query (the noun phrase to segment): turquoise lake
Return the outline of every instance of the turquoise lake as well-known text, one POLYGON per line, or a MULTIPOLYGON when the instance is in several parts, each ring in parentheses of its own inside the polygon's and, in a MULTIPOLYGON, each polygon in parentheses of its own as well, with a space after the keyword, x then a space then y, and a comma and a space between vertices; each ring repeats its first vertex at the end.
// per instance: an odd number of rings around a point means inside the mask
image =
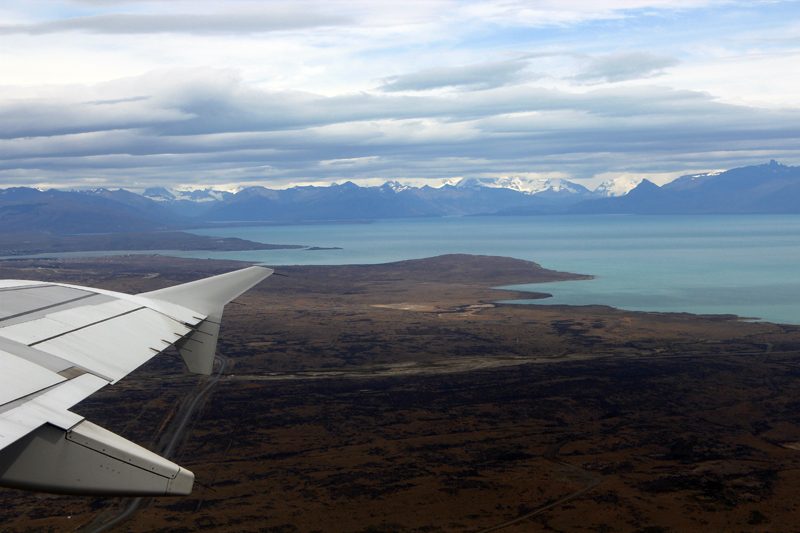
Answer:
POLYGON ((228 253, 170 252, 185 257, 216 257, 263 262, 272 265, 305 264, 351 264, 378 263, 456 253, 508 256, 537 262, 547 268, 597 276, 594 280, 515 286, 553 294, 553 299, 531 301, 538 304, 607 305, 622 309, 709 314, 729 313, 781 323, 800 324, 800 216, 760 215, 738 216, 558 216, 532 217, 455 217, 451 218, 386 220, 368 224, 225 228, 195 231, 204 235, 236 237, 272 244, 298 244, 321 247, 339 247, 343 250, 284 250, 228 253))
MULTIPOLYGON (((238 252, 192 252, 162 251, 158 253, 184 257, 238 259, 276 265, 305 264, 355 264, 378 263, 456 253, 507 256, 537 262, 546 268, 595 275, 594 280, 515 286, 553 294, 553 298, 531 301, 536 304, 605 305, 631 310, 723 314, 729 313, 781 323, 800 325, 800 216, 785 215, 711 216, 606 216, 480 217, 383 220, 368 224, 343 224, 226 228, 199 230, 193 233, 215 236, 236 237, 266 243, 343 248, 339 250, 285 250, 238 252)), ((45 254, 49 256, 95 256, 109 253, 80 253, 76 254, 45 254)))

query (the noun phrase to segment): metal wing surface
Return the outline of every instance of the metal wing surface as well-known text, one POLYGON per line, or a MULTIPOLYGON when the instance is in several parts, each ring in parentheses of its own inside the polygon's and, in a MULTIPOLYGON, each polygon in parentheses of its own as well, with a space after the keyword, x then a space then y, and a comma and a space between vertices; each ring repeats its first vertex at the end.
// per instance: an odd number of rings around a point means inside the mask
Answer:
POLYGON ((195 478, 192 473, 137 445, 95 425, 69 409, 107 384, 113 384, 171 345, 177 347, 191 372, 211 374, 223 306, 274 272, 264 267, 252 267, 136 296, 98 289, 37 281, 0 280, 0 486, 69 494, 112 495, 189 495, 195 478))

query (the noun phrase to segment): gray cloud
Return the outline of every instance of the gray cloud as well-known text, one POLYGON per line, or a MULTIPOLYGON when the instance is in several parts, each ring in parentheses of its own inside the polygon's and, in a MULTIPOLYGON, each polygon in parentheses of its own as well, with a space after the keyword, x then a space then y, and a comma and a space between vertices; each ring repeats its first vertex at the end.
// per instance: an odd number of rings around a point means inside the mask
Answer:
POLYGON ((462 87, 472 89, 489 89, 508 85, 522 81, 522 70, 528 65, 527 61, 514 60, 511 61, 490 62, 459 67, 445 67, 433 68, 407 74, 385 78, 380 90, 387 92, 412 91, 421 91, 449 87, 462 87))
POLYGON ((8 25, 0 25, 0 35, 17 34, 21 33, 35 35, 77 31, 98 34, 141 34, 180 33, 200 35, 260 33, 340 25, 350 22, 348 18, 320 13, 312 13, 298 7, 293 9, 275 8, 270 12, 250 13, 191 14, 108 14, 70 18, 34 24, 8 25))
POLYGON ((78 95, 72 100, 55 101, 44 99, 17 101, 0 107, 0 138, 43 137, 118 130, 143 129, 156 136, 193 136, 215 134, 303 130, 310 128, 337 127, 364 121, 432 119, 448 124, 535 112, 577 112, 585 114, 581 121, 589 121, 589 117, 636 117, 658 122, 653 116, 664 115, 663 120, 677 120, 681 117, 700 117, 708 115, 737 116, 748 109, 715 102, 708 94, 655 87, 608 89, 576 94, 556 90, 517 86, 474 92, 464 92, 450 97, 361 93, 331 97, 296 91, 269 92, 242 86, 236 78, 217 71, 189 71, 168 77, 160 74, 147 76, 126 83, 124 87, 111 84, 101 91, 105 97, 91 99, 78 95), (118 90, 152 93, 149 97, 111 97, 118 90))
POLYGON ((796 148, 800 133, 800 110, 767 110, 721 103, 705 93, 656 87, 621 87, 578 93, 522 86, 509 86, 445 96, 384 93, 363 93, 332 97, 295 91, 268 92, 242 84, 233 72, 213 70, 163 71, 70 93, 57 100, 42 98, 7 102, 0 106, 0 185, 89 179, 93 185, 128 186, 132 184, 315 180, 421 177, 440 178, 490 172, 560 171, 580 177, 608 171, 660 172, 709 167, 723 168, 776 158, 790 164, 798 158, 796 148), (348 158, 361 161, 357 166, 324 163, 348 158))
POLYGON ((150 98, 149 96, 136 96, 134 97, 120 98, 108 100, 99 100, 89 101, 83 102, 83 104, 90 105, 110 105, 122 103, 133 102, 141 101, 150 98))
POLYGON ((669 56, 657 55, 641 51, 629 51, 625 52, 617 52, 592 58, 588 60, 581 72, 572 79, 588 83, 611 82, 617 82, 635 79, 648 78, 660 75, 663 69, 679 64, 679 59, 669 56))

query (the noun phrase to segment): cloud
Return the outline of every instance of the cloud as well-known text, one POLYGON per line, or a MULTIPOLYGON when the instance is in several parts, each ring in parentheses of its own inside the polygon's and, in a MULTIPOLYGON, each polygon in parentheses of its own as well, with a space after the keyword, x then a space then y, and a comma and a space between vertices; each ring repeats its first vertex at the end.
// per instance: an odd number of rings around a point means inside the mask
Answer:
POLYGON ((379 89, 386 92, 419 91, 450 87, 455 87, 473 89, 486 89, 499 87, 519 82, 523 78, 522 72, 528 65, 527 61, 513 60, 512 61, 490 62, 459 67, 441 67, 427 69, 412 73, 384 78, 384 83, 379 89))
POLYGON ((589 83, 607 82, 611 83, 658 76, 662 74, 663 69, 674 66, 680 63, 679 59, 669 56, 658 55, 642 51, 625 51, 595 57, 587 61, 581 72, 572 78, 577 81, 589 83))
POLYGON ((45 137, 93 132, 140 129, 157 136, 194 136, 232 133, 290 131, 373 121, 421 120, 451 123, 556 111, 567 111, 605 117, 701 116, 718 114, 733 115, 743 108, 719 103, 705 93, 653 87, 607 89, 580 93, 523 86, 498 87, 481 91, 467 91, 445 96, 427 94, 401 95, 390 93, 356 93, 329 97, 303 91, 268 91, 245 84, 236 71, 215 69, 178 69, 152 72, 142 76, 100 84, 91 88, 65 90, 62 96, 12 100, 0 106, 0 138, 45 137))
POLYGON ((315 28, 315 27, 343 25, 352 21, 347 17, 307 11, 306 9, 278 7, 268 12, 256 12, 201 14, 184 13, 170 14, 138 14, 116 13, 69 18, 32 24, 0 25, 0 35, 23 34, 36 35, 79 31, 94 34, 145 34, 178 33, 200 35, 231 34, 235 35, 315 28))
POLYGON ((334 180, 429 179, 528 172, 559 172, 574 179, 606 172, 660 173, 737 166, 777 159, 786 164, 800 164, 800 104, 796 50, 789 44, 767 38, 797 33, 791 15, 795 2, 757 2, 702 0, 409 0, 403 3, 360 0, 304 0, 290 4, 250 0, 49 0, 4 4, 0 40, 3 83, 0 87, 0 185, 52 183, 122 186, 177 183, 322 182, 334 180), (329 164, 325 161, 350 161, 358 164, 329 164))
POLYGON ((537 27, 560 26, 568 26, 597 21, 610 21, 624 19, 643 11, 675 13, 680 11, 729 4, 732 0, 550 0, 538 0, 534 2, 527 0, 489 0, 474 2, 466 2, 462 9, 479 19, 501 24, 505 27, 512 26, 537 27))
POLYGON ((120 98, 109 100, 99 100, 83 102, 83 104, 90 105, 112 105, 116 104, 141 101, 150 98, 149 96, 133 96, 135 97, 120 98))
POLYGON ((606 171, 675 172, 677 167, 703 168, 702 162, 723 160, 755 162, 792 153, 800 134, 800 110, 767 110, 720 103, 706 93, 656 87, 614 87, 582 93, 524 86, 511 86, 441 95, 427 93, 410 95, 383 92, 330 96, 298 91, 269 91, 246 85, 233 70, 189 69, 157 72, 80 89, 64 88, 62 96, 13 101, 0 106, 0 181, 7 183, 65 180, 64 176, 79 176, 107 186, 172 182, 221 183, 233 174, 236 182, 400 178, 411 176, 437 179, 481 173, 532 171, 586 175, 588 168, 606 171), (351 165, 325 163, 348 160, 359 162, 351 165))

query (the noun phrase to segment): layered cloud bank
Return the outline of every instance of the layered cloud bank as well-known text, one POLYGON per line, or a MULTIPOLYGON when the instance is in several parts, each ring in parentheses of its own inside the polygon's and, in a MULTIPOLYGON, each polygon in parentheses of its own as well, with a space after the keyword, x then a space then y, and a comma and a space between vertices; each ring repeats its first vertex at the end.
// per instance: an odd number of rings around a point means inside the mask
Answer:
POLYGON ((216 2, 40 2, 34 7, 4 7, 0 38, 5 84, 0 89, 0 182, 4 185, 144 188, 157 185, 234 187, 255 184, 277 187, 348 180, 370 185, 392 180, 437 185, 454 178, 494 178, 506 175, 571 179, 592 188, 612 176, 665 182, 679 175, 755 163, 774 157, 790 164, 800 163, 800 75, 794 67, 800 55, 797 29, 786 18, 797 2, 629 1, 575 2, 424 2, 390 6, 356 2, 298 3, 231 2, 222 10, 216 2))

